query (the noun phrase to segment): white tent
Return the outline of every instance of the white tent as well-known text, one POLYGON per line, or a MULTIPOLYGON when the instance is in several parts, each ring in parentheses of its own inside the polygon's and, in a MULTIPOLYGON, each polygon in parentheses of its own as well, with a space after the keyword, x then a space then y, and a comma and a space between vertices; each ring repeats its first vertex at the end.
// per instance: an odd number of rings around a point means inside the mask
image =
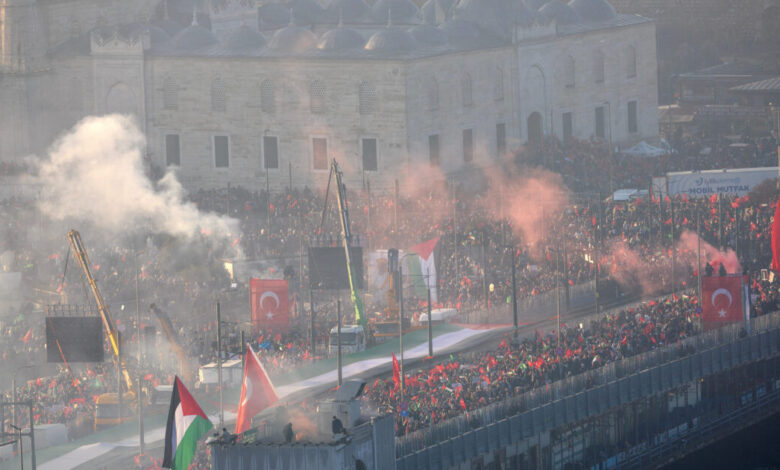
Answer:
POLYGON ((634 146, 624 151, 623 153, 634 156, 644 156, 655 157, 664 155, 668 153, 667 151, 661 148, 652 146, 648 144, 643 140, 634 146))

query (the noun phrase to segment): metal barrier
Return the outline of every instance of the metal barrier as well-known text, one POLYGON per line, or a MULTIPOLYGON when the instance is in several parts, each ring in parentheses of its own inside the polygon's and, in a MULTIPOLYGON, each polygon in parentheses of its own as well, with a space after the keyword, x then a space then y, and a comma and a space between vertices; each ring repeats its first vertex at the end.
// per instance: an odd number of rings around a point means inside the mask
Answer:
POLYGON ((408 459, 418 460, 420 453, 441 452, 442 443, 451 442, 452 448, 466 455, 470 437, 486 431, 489 426, 509 426, 513 441, 577 420, 635 400, 645 395, 659 393, 690 381, 699 376, 707 375, 778 354, 780 342, 780 312, 752 319, 752 335, 746 335, 742 324, 731 325, 691 337, 669 346, 608 364, 603 367, 538 388, 395 439, 399 469, 416 468, 405 465, 408 459))
MULTIPOLYGON (((486 309, 483 305, 459 312, 457 320, 463 323, 478 324, 512 323, 513 318, 512 305, 503 303, 486 309)), ((548 311, 555 308, 556 303, 554 290, 533 296, 518 298, 518 317, 523 317, 535 312, 548 311)), ((595 281, 588 281, 570 287, 570 299, 587 298, 589 303, 593 303, 595 296, 595 281)), ((564 309, 564 294, 562 290, 560 294, 561 298, 562 310, 564 309)))

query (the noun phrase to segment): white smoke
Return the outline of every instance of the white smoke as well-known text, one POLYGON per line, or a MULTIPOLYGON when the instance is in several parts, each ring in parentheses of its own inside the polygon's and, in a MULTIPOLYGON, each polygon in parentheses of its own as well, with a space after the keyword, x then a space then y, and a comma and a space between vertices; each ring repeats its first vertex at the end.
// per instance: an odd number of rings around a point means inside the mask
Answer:
POLYGON ((44 189, 39 205, 44 214, 56 220, 88 222, 110 234, 147 233, 162 233, 188 239, 202 233, 228 241, 239 234, 239 222, 229 217, 200 212, 194 204, 184 200, 185 193, 174 173, 168 172, 156 185, 145 175, 143 163, 145 138, 131 117, 119 115, 109 115, 98 117, 86 117, 68 133, 56 141, 49 150, 49 159, 42 162, 38 170, 38 182, 44 189))

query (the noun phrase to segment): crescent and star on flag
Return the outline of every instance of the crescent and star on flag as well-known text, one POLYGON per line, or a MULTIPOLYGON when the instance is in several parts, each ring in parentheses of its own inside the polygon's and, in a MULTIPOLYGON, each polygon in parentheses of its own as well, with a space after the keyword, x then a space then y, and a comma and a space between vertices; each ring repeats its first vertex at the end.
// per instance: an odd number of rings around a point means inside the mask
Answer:
MULTIPOLYGON (((727 297, 729 302, 726 308, 730 308, 733 302, 733 297, 729 290, 723 288, 719 288, 713 292, 711 299, 712 305, 715 306, 715 302, 718 296, 724 295, 727 297)), ((721 308, 717 312, 720 317, 725 317, 727 313, 725 309, 721 308)))
MULTIPOLYGON (((280 305, 280 300, 278 296, 275 292, 271 291, 267 291, 260 295, 259 304, 262 309, 264 301, 266 297, 270 297, 275 300, 276 304, 275 310, 279 310, 278 309, 280 305)), ((266 314, 267 319, 273 319, 273 312, 269 310, 266 314)))

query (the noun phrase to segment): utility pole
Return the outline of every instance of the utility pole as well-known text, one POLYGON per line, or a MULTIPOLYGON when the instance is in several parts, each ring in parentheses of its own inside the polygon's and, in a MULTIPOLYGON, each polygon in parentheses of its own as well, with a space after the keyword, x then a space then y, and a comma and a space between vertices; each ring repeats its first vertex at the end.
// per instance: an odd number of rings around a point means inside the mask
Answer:
POLYGON ((143 375, 141 372, 138 377, 137 395, 138 403, 138 421, 139 443, 139 455, 143 455, 145 446, 144 437, 143 409, 142 388, 142 381, 143 375))
MULTIPOLYGON (((428 353, 429 357, 433 357, 433 348, 432 325, 432 319, 431 296, 431 290, 429 284, 427 287, 427 302, 428 324, 428 353)), ((428 284, 428 282, 425 283, 428 284)))
POLYGON ((219 400, 219 428, 221 429, 224 425, 223 389, 222 370, 222 361, 221 354, 222 350, 221 341, 221 321, 220 304, 218 301, 216 304, 217 349, 217 368, 218 378, 219 400))
POLYGON ((313 298, 313 290, 310 286, 309 292, 310 308, 310 329, 311 349, 311 353, 314 357, 316 350, 316 343, 315 320, 315 310, 313 298))
POLYGON ((514 338, 516 342, 518 339, 518 314, 517 299, 516 276, 516 264, 515 253, 514 248, 510 248, 511 267, 512 285, 512 304, 513 316, 514 338))
POLYGON ((337 366, 338 382, 339 388, 342 384, 342 353, 341 330, 341 304, 340 293, 339 291, 337 301, 337 366))
POLYGON ((403 331, 404 307, 402 270, 400 261, 399 260, 398 273, 399 318, 399 337, 400 359, 400 387, 402 400, 404 395, 405 382, 404 377, 404 362, 403 331))

